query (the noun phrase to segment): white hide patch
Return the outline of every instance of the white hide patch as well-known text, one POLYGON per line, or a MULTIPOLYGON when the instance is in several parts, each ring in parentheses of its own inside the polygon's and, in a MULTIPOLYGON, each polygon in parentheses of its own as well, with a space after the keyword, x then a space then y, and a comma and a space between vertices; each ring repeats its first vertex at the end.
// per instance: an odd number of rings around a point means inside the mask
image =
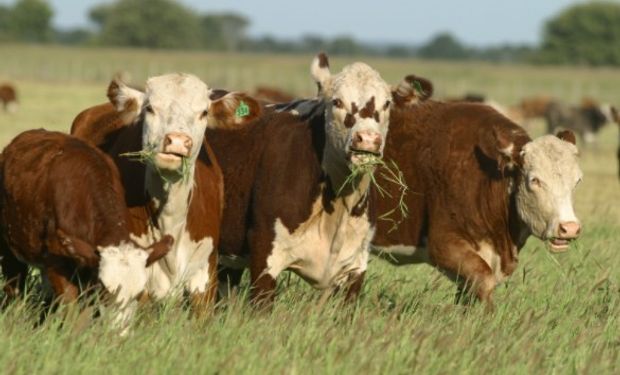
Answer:
POLYGON ((121 306, 125 306, 139 295, 144 289, 147 281, 146 262, 148 256, 147 252, 126 243, 122 243, 118 246, 101 247, 98 249, 100 254, 99 275, 100 280, 108 292, 115 296, 115 302, 121 306))
POLYGON ((314 203, 311 216, 292 233, 284 226, 280 219, 276 220, 274 228, 275 236, 271 253, 267 260, 267 269, 264 271, 275 279, 283 270, 290 269, 310 283, 314 287, 318 289, 325 289, 343 285, 351 275, 363 273, 367 267, 370 241, 374 234, 374 228, 371 227, 366 214, 359 217, 352 217, 346 211, 341 201, 334 202, 334 213, 329 214, 323 210, 321 196, 314 203))
POLYGON ((484 241, 483 241, 478 244, 479 245, 479 249, 477 253, 490 267, 497 283, 503 282, 508 276, 503 272, 501 265, 501 258, 497 253, 492 245, 484 241))

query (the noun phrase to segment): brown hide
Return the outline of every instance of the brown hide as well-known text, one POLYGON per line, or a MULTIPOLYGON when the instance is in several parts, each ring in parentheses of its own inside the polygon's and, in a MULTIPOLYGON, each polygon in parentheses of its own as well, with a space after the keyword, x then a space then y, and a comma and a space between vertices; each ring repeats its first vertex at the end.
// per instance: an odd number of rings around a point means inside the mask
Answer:
MULTIPOLYGON (((3 245, 3 266, 11 262, 14 253, 21 261, 42 266, 53 283, 67 283, 79 267, 85 267, 91 271, 96 271, 99 257, 95 250, 97 246, 117 245, 122 241, 129 241, 122 187, 118 173, 111 159, 102 152, 80 140, 62 133, 42 130, 34 130, 21 133, 3 150, 1 196, 2 212, 0 217, 6 249, 3 245), (64 278, 63 282, 53 279, 54 275, 64 278)), ((19 278, 25 268, 13 262, 17 269, 3 269, 3 274, 19 278)))
MULTIPOLYGON (((377 221, 377 231, 373 244, 381 247, 399 245, 422 247, 427 245, 431 263, 441 262, 441 257, 459 256, 454 251, 453 255, 446 251, 446 244, 459 244, 477 250, 480 240, 490 242, 500 254, 503 272, 510 274, 516 266, 516 253, 512 251, 513 245, 520 248, 525 240, 520 235, 519 224, 509 190, 511 179, 516 178, 516 169, 513 164, 519 162, 518 150, 530 139, 523 129, 485 105, 466 103, 442 103, 431 101, 404 109, 393 108, 385 152, 385 159, 395 161, 403 172, 409 189, 406 199, 410 215, 392 232, 393 222, 381 220, 377 221), (509 156, 500 151, 513 143, 513 154, 509 156)), ((376 202, 379 216, 397 206, 396 198, 383 197, 376 202)), ((394 197, 398 197, 392 184, 378 176, 380 185, 388 187, 394 197)), ((401 219, 396 213, 391 218, 397 222, 401 219)))

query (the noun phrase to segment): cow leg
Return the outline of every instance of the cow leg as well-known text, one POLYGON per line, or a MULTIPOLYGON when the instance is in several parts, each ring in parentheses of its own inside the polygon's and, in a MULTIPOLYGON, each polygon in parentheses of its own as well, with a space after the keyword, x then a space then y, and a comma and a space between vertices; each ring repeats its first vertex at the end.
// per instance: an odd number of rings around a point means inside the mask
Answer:
POLYGON ((429 247, 431 259, 434 265, 446 273, 450 278, 459 283, 459 291, 464 292, 472 293, 481 301, 486 302, 488 310, 493 308, 492 297, 492 293, 496 285, 496 280, 490 267, 465 240, 458 240, 450 242, 443 241, 439 244, 433 244, 429 247))
POLYGON ((286 268, 284 264, 280 264, 280 259, 273 258, 277 264, 268 265, 267 261, 273 250, 272 242, 267 235, 268 231, 260 231, 254 230, 249 233, 250 253, 250 264, 251 296, 252 302, 257 306, 263 306, 270 307, 273 303, 275 298, 276 278, 279 273, 286 268))
POLYGON ((355 273, 350 276, 346 288, 346 294, 345 301, 352 302, 356 301, 361 291, 361 290, 365 276, 365 271, 359 273, 355 273))
POLYGON ((16 298, 20 295, 23 295, 25 289, 28 267, 25 263, 20 262, 8 248, 2 239, 0 246, 0 264, 5 281, 3 289, 5 293, 5 303, 16 298))
POLYGON ((220 298, 224 298, 229 296, 230 292, 237 289, 240 284, 243 275, 244 269, 236 269, 225 267, 221 267, 218 271, 218 290, 220 298))
POLYGON ((71 281, 74 271, 64 263, 59 263, 47 267, 46 272, 48 280, 58 302, 63 303, 68 303, 76 301, 79 294, 79 290, 76 284, 71 281))
POLYGON ((189 282, 189 286, 190 302, 192 310, 197 317, 202 317, 210 315, 213 311, 217 294, 218 285, 217 270, 217 251, 212 251, 209 257, 208 265, 203 269, 198 272, 198 274, 191 278, 189 282))

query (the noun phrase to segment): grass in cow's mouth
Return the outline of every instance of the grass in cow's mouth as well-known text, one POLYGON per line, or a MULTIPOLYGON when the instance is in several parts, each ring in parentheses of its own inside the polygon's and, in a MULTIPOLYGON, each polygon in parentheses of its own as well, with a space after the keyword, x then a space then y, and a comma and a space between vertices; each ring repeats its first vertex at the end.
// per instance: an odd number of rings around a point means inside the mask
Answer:
POLYGON ((396 206, 392 209, 382 214, 378 218, 381 220, 392 222, 392 226, 389 230, 390 233, 400 225, 408 215, 408 208, 405 202, 405 197, 408 191, 408 187, 404 179, 404 175, 392 159, 388 164, 380 156, 370 153, 360 153, 356 155, 361 162, 351 164, 350 168, 351 172, 337 191, 338 196, 346 186, 352 186, 358 179, 364 175, 368 175, 371 183, 382 197, 395 198, 385 188, 380 185, 376 178, 375 172, 379 173, 383 180, 396 185, 398 189, 398 201, 396 206), (401 216, 397 219, 390 217, 398 212, 401 216))
MULTIPOLYGON (((158 173, 160 177, 163 180, 168 183, 176 182, 168 176, 167 173, 163 173, 161 169, 157 166, 155 162, 155 158, 158 152, 156 151, 155 147, 146 147, 145 149, 138 151, 119 154, 119 156, 129 158, 130 160, 139 162, 147 165, 151 165, 158 173)), ((189 179, 190 171, 190 165, 188 157, 181 157, 181 167, 178 171, 178 174, 182 176, 183 181, 185 182, 189 179)))

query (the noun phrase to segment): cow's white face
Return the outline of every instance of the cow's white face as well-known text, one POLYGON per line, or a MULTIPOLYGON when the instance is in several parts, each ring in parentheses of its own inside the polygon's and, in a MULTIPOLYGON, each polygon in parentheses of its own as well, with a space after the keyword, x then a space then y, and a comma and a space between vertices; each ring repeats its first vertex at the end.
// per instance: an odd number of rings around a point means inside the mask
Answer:
POLYGON ((326 55, 321 54, 313 60, 312 71, 313 75, 320 89, 320 94, 326 102, 326 134, 328 143, 343 159, 353 163, 359 163, 364 159, 362 155, 372 154, 378 156, 382 156, 384 145, 388 130, 391 96, 390 87, 375 70, 363 63, 355 63, 347 66, 339 73, 332 76, 329 71, 326 55))
POLYGON ((129 243, 122 243, 118 246, 99 247, 100 260, 99 269, 99 279, 107 291, 114 296, 116 302, 119 306, 123 307, 133 300, 144 290, 147 280, 147 272, 146 265, 149 254, 144 250, 137 247, 129 243))
POLYGON ((168 170, 179 170, 185 157, 194 162, 202 144, 207 124, 207 116, 210 103, 208 86, 195 76, 184 74, 171 74, 151 78, 147 81, 143 106, 143 148, 156 151, 154 163, 159 169, 168 170))
POLYGON ((533 234, 543 240, 549 241, 551 251, 563 251, 568 247, 568 243, 579 236, 580 230, 580 223, 574 212, 573 203, 573 192, 583 175, 578 163, 578 150, 574 144, 561 139, 553 135, 545 135, 525 144, 521 150, 522 166, 522 176, 516 191, 516 202, 518 211, 522 220, 527 224, 533 234))
POLYGON ((143 118, 143 149, 154 154, 153 162, 160 171, 179 171, 185 161, 192 163, 196 160, 202 143, 207 125, 207 116, 211 101, 209 97, 210 91, 206 84, 193 75, 174 73, 151 78, 147 80, 144 93, 129 87, 117 79, 112 81, 108 89, 108 97, 126 122, 132 122, 143 118))

